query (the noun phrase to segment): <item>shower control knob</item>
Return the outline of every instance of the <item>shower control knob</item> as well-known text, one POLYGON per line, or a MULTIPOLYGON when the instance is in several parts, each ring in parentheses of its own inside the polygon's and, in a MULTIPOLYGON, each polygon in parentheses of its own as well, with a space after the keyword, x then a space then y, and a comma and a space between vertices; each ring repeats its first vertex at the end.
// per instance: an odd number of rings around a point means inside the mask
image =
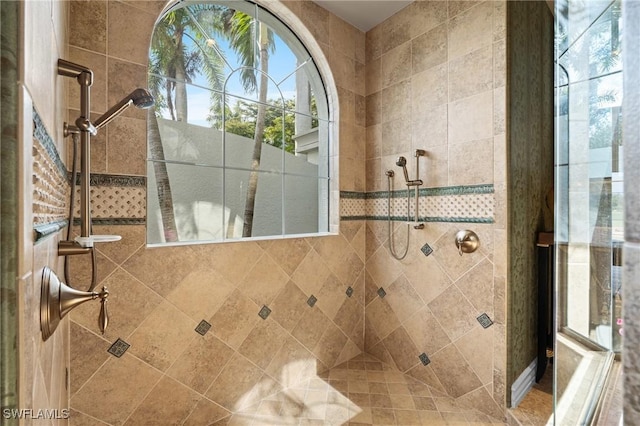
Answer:
POLYGON ((456 234, 455 239, 455 243, 458 250, 459 255, 461 256, 465 253, 472 253, 476 251, 480 244, 479 239, 476 233, 470 230, 461 230, 456 234))

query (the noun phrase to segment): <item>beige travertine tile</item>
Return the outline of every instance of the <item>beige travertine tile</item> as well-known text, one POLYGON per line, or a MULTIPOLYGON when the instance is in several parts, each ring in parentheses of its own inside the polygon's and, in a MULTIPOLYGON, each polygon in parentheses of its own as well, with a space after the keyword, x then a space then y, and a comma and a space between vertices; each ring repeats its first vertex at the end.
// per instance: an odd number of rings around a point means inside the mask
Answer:
POLYGON ((451 102, 483 92, 492 88, 494 79, 493 70, 493 46, 489 45, 454 59, 449 62, 449 101, 451 102))
POLYGON ((428 355, 435 353, 447 345, 451 342, 449 338, 434 315, 431 312, 428 307, 425 306, 412 317, 406 320, 403 325, 409 335, 415 344, 418 350, 418 354, 424 352, 428 355))
POLYGON ((305 239, 297 238, 296 239, 278 240, 274 240, 266 251, 278 264, 287 274, 291 276, 309 251, 310 247, 305 239))
POLYGON ((217 312, 213 315, 209 321, 212 326, 211 331, 220 339, 232 348, 237 349, 258 322, 262 321, 258 315, 261 307, 256 304, 237 290, 234 290, 217 312))
POLYGON ((412 40, 412 73, 416 74, 438 65, 445 63, 447 60, 447 24, 442 24, 435 28, 412 40))
POLYGON ((109 357, 107 350, 110 344, 71 320, 71 337, 74 343, 70 348, 70 393, 72 395, 85 384, 85 383, 95 372, 109 357), (95 349, 100 347, 100 352, 95 349))
POLYGON ((157 425, 160 418, 163 423, 170 424, 181 424, 189 414, 200 398, 197 393, 178 382, 166 376, 164 376, 156 385, 127 420, 124 425, 157 425))
POLYGON ((394 415, 394 410, 387 408, 371 408, 372 416, 374 425, 396 424, 395 413, 394 415))
POLYGON ((133 356, 126 353, 120 358, 110 358, 84 386, 84 390, 71 398, 71 407, 86 414, 114 425, 122 424, 160 379, 162 374, 149 365, 133 356), (102 403, 96 404, 97 399, 102 403))
POLYGON ((106 53, 107 30, 107 1, 93 1, 89 2, 81 1, 72 1, 70 5, 70 14, 73 18, 73 24, 69 29, 69 45, 74 46, 100 53, 106 53))
MULTIPOLYGON (((449 277, 455 281, 484 258, 483 247, 485 242, 483 237, 478 234, 481 242, 481 247, 476 252, 467 254, 460 256, 454 242, 455 240, 455 235, 458 231, 458 227, 452 227, 437 241, 431 245, 434 251, 430 257, 434 257, 449 277)), ((480 228, 480 226, 475 229, 477 234, 480 228)), ((420 292, 415 283, 414 287, 420 292)))
POLYGON ((376 334, 381 338, 385 337, 400 325, 396 315, 391 308, 389 304, 385 300, 378 297, 371 302, 366 308, 365 313, 366 320, 369 321, 372 326, 376 331, 376 334))
POLYGON ((99 421, 101 420, 96 419, 74 409, 70 409, 69 416, 70 422, 75 426, 86 426, 107 425, 109 424, 99 421))
MULTIPOLYGON (((425 303, 429 303, 444 291, 452 283, 438 262, 435 259, 434 253, 428 257, 420 256, 408 267, 403 268, 404 275, 421 298, 425 303)), ((429 244, 432 248, 436 249, 435 244, 429 244)))
MULTIPOLYGON (((449 115, 448 140, 450 144, 485 139, 493 137, 493 91, 490 90, 449 104, 448 117, 449 115)), ((492 160, 489 164, 493 164, 492 160)))
POLYGON ((318 292, 316 296, 318 300, 316 304, 325 314, 329 319, 333 320, 345 299, 347 299, 346 292, 347 287, 333 274, 330 274, 318 292))
POLYGON ((350 338, 356 343, 362 341, 364 330, 362 327, 363 308, 353 296, 350 298, 345 297, 345 299, 334 318, 335 324, 350 338), (359 325, 362 328, 358 328, 359 325))
POLYGON ((368 96, 381 91, 383 87, 382 82, 382 58, 377 58, 372 60, 366 64, 365 87, 365 94, 368 96))
POLYGON ((262 255, 263 249, 255 242, 247 242, 240 244, 221 244, 193 246, 194 253, 200 264, 206 264, 211 266, 230 282, 237 286, 243 280, 245 276, 262 255))
POLYGON ((317 293, 330 275, 330 271, 329 269, 321 257, 315 250, 311 250, 307 255, 293 275, 292 278, 295 283, 308 295, 317 293))
POLYGON ((494 73, 494 88, 502 87, 506 85, 506 70, 507 66, 506 57, 506 40, 502 40, 495 43, 493 49, 493 57, 494 65, 493 63, 494 73))
POLYGON ((275 297, 288 281, 289 277, 277 264, 270 256, 264 254, 239 284, 237 288, 258 305, 267 305, 271 303, 275 297))
POLYGON ((411 42, 409 41, 404 43, 384 54, 381 58, 381 86, 384 88, 391 86, 404 80, 411 76, 412 46, 411 42))
MULTIPOLYGON (((407 376, 408 375, 425 384, 429 386, 432 394, 437 391, 445 392, 445 389, 436 375, 434 371, 434 367, 430 365, 425 366, 421 364, 419 364, 407 372, 407 376)), ((421 396, 430 396, 428 395, 418 395, 421 396)), ((414 391, 411 393, 415 395, 414 391)))
POLYGON ((419 73, 414 74, 411 79, 411 105, 413 117, 420 117, 435 106, 446 104, 448 97, 447 74, 447 64, 437 65, 419 73))
POLYGON ((381 99, 382 99, 382 91, 375 91, 377 92, 367 95, 365 102, 366 106, 366 117, 365 121, 367 126, 371 126, 382 122, 382 114, 383 116, 381 99))
POLYGON ((124 263, 122 267, 129 273, 145 284, 150 288, 163 296, 167 296, 200 262, 199 258, 193 255, 193 249, 190 247, 171 247, 153 248, 149 249, 142 247, 128 259, 124 263))
POLYGON ((285 387, 293 386, 304 380, 315 377, 316 373, 315 359, 314 355, 303 346, 294 338, 288 336, 282 346, 275 355, 266 369, 266 373, 277 380, 285 387))
MULTIPOLYGON (((133 118, 127 117, 120 117, 107 125, 106 130, 108 132, 107 153, 107 172, 111 174, 115 174, 138 175, 142 176, 146 175, 146 161, 147 157, 146 148, 146 119, 133 118)), ((121 96, 124 97, 128 92, 121 96)))
POLYGON ((493 417, 495 419, 504 419, 504 408, 501 408, 492 398, 486 388, 482 387, 478 389, 460 397, 458 401, 461 405, 474 408, 474 409, 493 417))
POLYGON ((462 1, 454 0, 450 0, 447 2, 448 6, 448 18, 452 18, 461 13, 476 5, 485 0, 466 0, 462 1))
POLYGON ((424 303, 404 275, 401 275, 386 289, 387 295, 385 299, 391 307, 399 321, 403 322, 424 306, 424 303))
POLYGON ((411 4, 400 12, 405 20, 409 22, 409 26, 410 36, 412 39, 447 21, 447 2, 416 1, 411 4))
POLYGON ((109 2, 108 9, 107 43, 109 55, 115 57, 140 64, 146 65, 149 59, 149 51, 148 46, 150 45, 152 30, 157 16, 157 12, 151 13, 146 13, 142 10, 134 8, 126 3, 114 2, 109 2), (131 28, 144 29, 148 31, 139 31, 137 35, 140 38, 134 43, 131 42, 131 28))
MULTIPOLYGON (((384 122, 381 126, 381 135, 383 141, 393 141, 393 144, 387 143, 381 145, 381 156, 396 156, 396 154, 408 152, 411 148, 412 136, 411 131, 411 127, 406 124, 410 121, 408 116, 404 116, 393 120, 384 122)), ((391 166, 395 162, 391 161, 386 162, 383 158, 383 164, 391 166)), ((386 181, 386 177, 381 177, 382 180, 386 181)), ((399 181, 399 179, 395 179, 395 183, 399 181)))
POLYGON ((400 326, 388 335, 383 341, 385 346, 389 352, 399 370, 405 372, 407 371, 420 362, 417 355, 421 354, 414 344, 404 328, 400 326))
POLYGON ((501 40, 505 39, 507 34, 507 20, 506 16, 507 2, 504 0, 497 0, 493 2, 494 9, 493 24, 494 22, 493 31, 493 37, 494 41, 501 40))
POLYGON ((457 143, 449 145, 449 155, 456 160, 449 162, 449 183, 452 185, 466 185, 489 184, 493 183, 494 174, 493 165, 494 160, 493 155, 493 137, 484 139, 457 143), (484 166, 478 167, 479 163, 484 166))
MULTIPOLYGON (((381 113, 380 122, 384 123, 404 117, 409 116, 411 112, 411 99, 413 87, 409 78, 383 89, 380 93, 380 109, 381 113)), ((367 119, 367 125, 371 124, 367 119)))
POLYGON ((184 351, 180 356, 167 371, 167 375, 179 381, 194 390, 200 393, 204 393, 232 356, 234 351, 211 333, 208 333, 201 337, 197 337, 191 341, 184 351))
POLYGON ((144 225, 93 225, 93 232, 97 234, 115 235, 119 235, 123 238, 119 241, 106 244, 101 244, 97 246, 97 250, 118 265, 122 264, 127 258, 140 248, 144 246, 146 241, 146 229, 144 225))
POLYGON ((479 314, 475 308, 467 301, 455 285, 452 285, 439 296, 427 305, 442 326, 449 337, 454 340, 465 334, 478 324, 476 318, 479 314))
POLYGON ((359 32, 356 28, 346 22, 335 15, 329 13, 329 29, 330 43, 332 47, 351 58, 355 58, 356 48, 356 37, 359 32))
POLYGON ((493 379, 493 351, 489 350, 480 350, 480 348, 490 348, 494 347, 493 331, 493 327, 485 329, 478 325, 468 333, 456 341, 455 345, 468 362, 471 367, 484 385, 491 384, 493 379))
POLYGON ((479 313, 486 313, 493 319, 494 308, 493 304, 494 286, 494 271, 493 264, 485 258, 484 260, 474 267, 457 281, 456 285, 472 304, 479 313))
POLYGON ((483 2, 453 17, 449 22, 449 43, 448 47, 449 61, 493 42, 493 6, 492 2, 483 2))
POLYGON ((398 13, 379 25, 381 28, 383 34, 380 40, 381 44, 381 54, 384 54, 411 39, 410 28, 404 23, 398 13))
POLYGON ((368 261, 367 266, 367 271, 368 273, 374 281, 377 287, 388 287, 399 277, 402 272, 399 262, 392 258, 384 248, 380 248, 368 261))
POLYGON ((278 295, 270 306, 272 310, 271 318, 280 324, 286 331, 290 332, 297 324, 308 306, 306 302, 308 298, 306 296, 293 281, 289 281, 278 295))
POLYGON ((450 345, 432 356, 431 360, 434 366, 434 372, 448 394, 455 398, 465 394, 482 386, 481 382, 455 346, 456 345, 450 345))
POLYGON ((299 322, 293 330, 291 334, 309 350, 313 350, 331 321, 318 307, 308 307, 305 311, 299 322))
POLYGON ((232 415, 229 411, 218 405, 203 397, 199 401, 196 405, 183 424, 185 426, 200 426, 204 424, 217 424, 216 422, 232 415))
POLYGON ((164 300, 142 323, 130 337, 128 341, 131 345, 130 351, 142 360, 163 371, 168 369, 190 343, 198 335, 194 330, 197 323, 164 300))
MULTIPOLYGON (((99 284, 98 288, 107 287, 109 294, 107 305, 109 316, 109 324, 103 337, 110 341, 114 341, 119 337, 125 339, 143 322, 152 311, 158 307, 162 300, 159 296, 119 267, 113 274, 99 284)), ((70 315, 73 320, 96 334, 100 333, 98 326, 99 303, 97 301, 83 304, 75 309, 70 315)))
POLYGON ((334 323, 330 323, 312 351, 318 358, 321 361, 328 366, 334 366, 348 339, 340 329, 334 323))
POLYGON ((312 2, 305 2, 305 4, 300 6, 303 7, 304 12, 297 15, 303 22, 318 43, 326 44, 330 44, 330 14, 327 10, 312 2))
POLYGON ((167 296, 167 300, 173 304, 197 322, 210 318, 213 313, 217 311, 229 295, 234 289, 233 285, 212 269, 202 267, 195 270, 185 277, 173 291, 167 296))
POLYGON ((238 348, 238 352, 262 369, 266 369, 271 361, 285 341, 285 337, 286 331, 276 322, 272 319, 268 318, 265 320, 261 320, 251 331, 240 347, 238 348))
POLYGON ((208 398, 217 403, 230 410, 234 410, 251 405, 257 401, 246 397, 251 393, 252 389, 260 386, 260 380, 263 375, 263 371, 254 365, 240 354, 236 353, 228 363, 220 374, 212 384, 206 394, 208 398))

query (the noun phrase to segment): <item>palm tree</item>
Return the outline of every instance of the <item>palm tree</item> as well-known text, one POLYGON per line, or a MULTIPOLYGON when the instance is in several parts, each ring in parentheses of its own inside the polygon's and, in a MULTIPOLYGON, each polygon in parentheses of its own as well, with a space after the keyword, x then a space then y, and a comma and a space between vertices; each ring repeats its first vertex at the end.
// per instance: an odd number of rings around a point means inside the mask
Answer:
POLYGON ((264 135, 268 86, 268 71, 269 51, 273 52, 275 45, 273 34, 264 23, 253 20, 251 16, 239 11, 230 10, 226 13, 224 21, 226 32, 230 39, 230 45, 238 54, 242 63, 241 78, 245 90, 249 92, 258 92, 258 105, 254 138, 254 147, 252 155, 251 168, 246 196, 244 217, 243 238, 252 236, 254 211, 262 149, 262 143, 264 135), (254 25, 257 25, 257 52, 254 43, 254 25), (259 84, 256 74, 260 74, 259 84))
POLYGON ((157 185, 165 241, 169 242, 178 240, 171 190, 156 114, 163 110, 168 110, 172 120, 188 122, 187 83, 191 83, 198 72, 204 72, 212 89, 212 102, 218 101, 219 93, 223 83, 223 60, 218 50, 212 49, 211 42, 215 43, 207 34, 219 30, 217 20, 197 18, 210 12, 219 10, 219 6, 207 4, 198 4, 174 10, 166 14, 160 22, 156 25, 152 39, 150 65, 149 86, 156 100, 156 109, 148 114, 148 142, 150 157, 153 162, 157 185))

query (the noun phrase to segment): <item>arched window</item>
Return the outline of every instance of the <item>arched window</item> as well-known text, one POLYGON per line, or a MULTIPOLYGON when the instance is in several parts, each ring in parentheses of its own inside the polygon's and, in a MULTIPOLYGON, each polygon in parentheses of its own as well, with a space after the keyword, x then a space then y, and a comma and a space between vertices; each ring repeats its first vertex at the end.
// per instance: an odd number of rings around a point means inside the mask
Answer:
POLYGON ((252 237, 277 237, 328 233, 329 229, 330 159, 329 142, 332 126, 325 87, 316 63, 300 40, 283 22, 259 5, 246 1, 182 1, 166 11, 156 24, 152 38, 149 62, 149 87, 156 100, 155 110, 150 110, 148 126, 148 177, 147 240, 149 244, 169 242, 224 241, 252 237))

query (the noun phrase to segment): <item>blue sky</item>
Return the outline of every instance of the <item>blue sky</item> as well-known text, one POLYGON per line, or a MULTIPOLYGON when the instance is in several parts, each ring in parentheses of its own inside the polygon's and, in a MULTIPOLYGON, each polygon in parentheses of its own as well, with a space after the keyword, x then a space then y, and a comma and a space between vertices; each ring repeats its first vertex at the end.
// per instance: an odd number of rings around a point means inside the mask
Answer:
MULTIPOLYGON (((269 61, 269 75, 277 82, 279 82, 290 74, 297 67, 295 55, 280 37, 275 36, 275 50, 271 55, 269 61)), ((210 105, 209 96, 209 92, 197 87, 189 86, 187 90, 189 101, 189 121, 190 123, 208 127, 209 124, 206 120, 210 105)), ((231 68, 238 68, 238 61, 235 53, 224 39, 216 38, 218 46, 224 55, 231 68)), ((295 74, 283 82, 280 88, 285 99, 289 99, 295 97, 295 74)), ((245 92, 237 78, 231 77, 226 90, 230 93, 244 96, 245 92)), ((194 80, 194 84, 205 87, 209 86, 205 75, 199 75, 194 80)), ((276 94, 272 89, 269 94, 269 98, 275 98, 276 94)), ((225 66, 225 73, 229 74, 232 70, 225 66)), ((248 97, 254 98, 257 96, 253 95, 248 97)))

